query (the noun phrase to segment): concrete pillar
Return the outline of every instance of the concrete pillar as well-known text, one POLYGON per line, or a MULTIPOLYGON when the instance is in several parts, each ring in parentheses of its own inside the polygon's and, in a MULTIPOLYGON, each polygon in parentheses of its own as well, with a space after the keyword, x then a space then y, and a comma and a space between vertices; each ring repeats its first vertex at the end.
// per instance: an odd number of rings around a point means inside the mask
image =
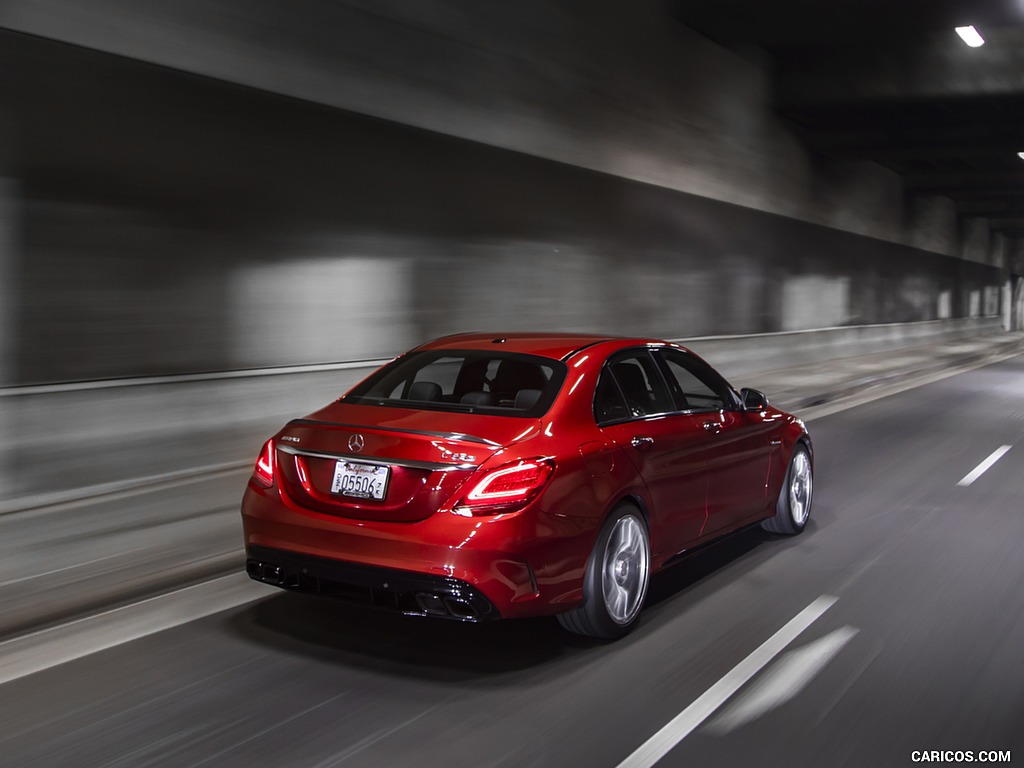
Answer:
MULTIPOLYGON (((20 218, 20 203, 15 182, 0 176, 0 391, 16 381, 15 363, 18 284, 19 263, 21 255, 20 218)), ((12 446, 16 445, 16 397, 0 396, 0 498, 11 495, 14 483, 12 446)))
POLYGON ((1002 326, 1005 331, 1013 330, 1012 297, 1012 279, 1008 277, 1005 281, 1002 288, 1001 303, 1002 326))
POLYGON ((15 321, 17 270, 19 243, 18 200, 16 196, 16 185, 11 181, 0 176, 0 388, 14 383, 14 358, 15 350, 14 331, 15 321))
POLYGON ((1024 278, 1017 278, 1014 293, 1011 324, 1012 330, 1024 330, 1024 278))
POLYGON ((1024 239, 1020 236, 1005 237, 1004 255, 1005 261, 1005 268, 1008 272, 1009 290, 1009 330, 1024 330, 1024 276, 1024 239))

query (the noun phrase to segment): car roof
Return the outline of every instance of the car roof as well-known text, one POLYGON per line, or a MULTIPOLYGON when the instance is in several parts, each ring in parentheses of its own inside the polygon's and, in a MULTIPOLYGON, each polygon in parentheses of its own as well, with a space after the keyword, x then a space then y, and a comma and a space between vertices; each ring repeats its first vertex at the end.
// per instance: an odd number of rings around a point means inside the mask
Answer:
POLYGON ((498 333, 469 333, 446 336, 422 345, 417 350, 459 349, 490 350, 530 354, 560 360, 583 348, 604 342, 628 342, 632 344, 664 344, 661 340, 653 339, 620 337, 605 335, 577 333, 552 333, 530 332, 498 333))

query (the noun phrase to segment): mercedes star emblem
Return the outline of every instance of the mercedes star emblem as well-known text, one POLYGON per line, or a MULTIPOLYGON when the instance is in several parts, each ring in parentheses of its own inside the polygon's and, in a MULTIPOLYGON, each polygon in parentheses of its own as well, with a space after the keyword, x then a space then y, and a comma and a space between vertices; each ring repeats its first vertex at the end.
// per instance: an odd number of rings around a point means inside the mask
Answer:
POLYGON ((351 451, 356 452, 360 452, 364 446, 364 437, 360 434, 353 434, 348 441, 348 446, 351 451))

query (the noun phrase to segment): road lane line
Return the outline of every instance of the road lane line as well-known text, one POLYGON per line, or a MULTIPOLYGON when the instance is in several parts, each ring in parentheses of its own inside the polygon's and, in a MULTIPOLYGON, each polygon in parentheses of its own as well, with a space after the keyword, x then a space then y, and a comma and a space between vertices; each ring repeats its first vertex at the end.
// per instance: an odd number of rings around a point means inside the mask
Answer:
POLYGON ((876 638, 868 644, 867 653, 861 652, 862 660, 853 670, 847 670, 845 676, 846 682, 833 690, 829 699, 824 704, 818 704, 816 710, 817 718, 811 727, 816 727, 822 724, 840 702, 858 682, 867 670, 881 654, 885 643, 876 638))
POLYGON ((718 735, 724 735, 795 698, 860 630, 847 625, 803 647, 788 652, 769 670, 735 701, 731 703, 704 729, 718 735))
POLYGON ((619 764, 618 768, 650 768, 709 717, 736 692, 837 601, 838 597, 822 595, 804 609, 673 719, 619 764))
POLYGON ((1006 453, 1013 447, 1009 445, 1003 445, 995 451, 966 476, 956 484, 960 487, 965 487, 969 486, 974 482, 1006 453))

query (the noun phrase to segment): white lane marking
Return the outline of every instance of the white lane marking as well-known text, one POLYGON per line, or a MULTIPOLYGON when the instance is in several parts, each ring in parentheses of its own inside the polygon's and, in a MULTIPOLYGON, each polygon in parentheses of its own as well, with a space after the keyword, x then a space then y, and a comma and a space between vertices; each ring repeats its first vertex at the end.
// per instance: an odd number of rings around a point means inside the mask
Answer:
POLYGON ((70 661, 234 607, 273 595, 278 591, 252 580, 244 572, 226 576, 55 627, 36 632, 0 643, 0 684, 70 661))
POLYGON ((793 640, 837 601, 837 597, 822 595, 804 609, 673 719, 619 764, 618 768, 650 768, 711 715, 727 700, 776 656, 793 640))
POLYGON ((724 735, 745 724, 752 721, 796 697, 845 645, 858 633, 859 629, 845 626, 805 646, 788 652, 738 699, 728 705, 724 711, 708 724, 706 731, 719 735, 724 735))
POLYGON ((1013 447, 1009 445, 1003 445, 995 451, 966 476, 956 484, 960 487, 965 487, 969 486, 974 482, 1006 453, 1013 447))
POLYGON ((815 727, 823 723, 839 703, 861 678, 866 671, 880 655, 885 644, 876 637, 865 655, 863 647, 861 651, 862 661, 851 671, 845 673, 846 682, 833 690, 830 697, 825 703, 817 705, 817 718, 811 727, 815 727))

